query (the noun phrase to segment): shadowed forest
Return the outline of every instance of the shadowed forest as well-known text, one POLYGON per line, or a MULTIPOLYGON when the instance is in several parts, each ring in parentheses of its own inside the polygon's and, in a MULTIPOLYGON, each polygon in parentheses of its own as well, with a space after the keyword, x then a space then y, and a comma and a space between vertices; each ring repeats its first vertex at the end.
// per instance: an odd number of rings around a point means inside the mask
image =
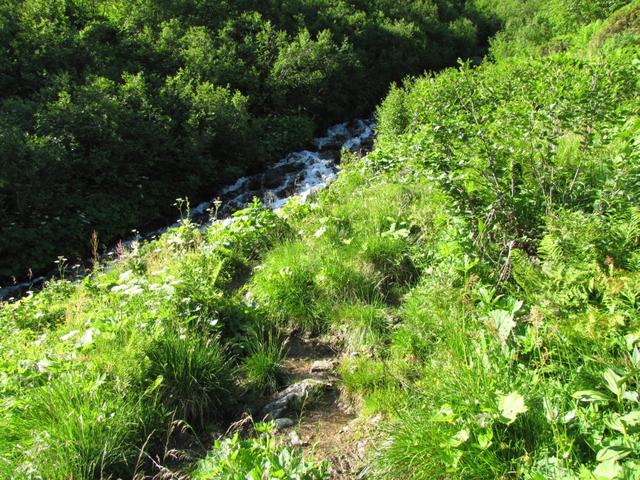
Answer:
POLYGON ((211 199, 217 188, 261 167, 311 140, 315 131, 334 123, 371 114, 391 83, 409 75, 453 65, 457 59, 479 54, 496 24, 495 18, 471 3, 460 1, 325 1, 93 0, 4 0, 0 9, 0 279, 51 269, 57 256, 85 260, 91 250, 90 239, 94 230, 103 245, 175 215, 175 198, 211 199))

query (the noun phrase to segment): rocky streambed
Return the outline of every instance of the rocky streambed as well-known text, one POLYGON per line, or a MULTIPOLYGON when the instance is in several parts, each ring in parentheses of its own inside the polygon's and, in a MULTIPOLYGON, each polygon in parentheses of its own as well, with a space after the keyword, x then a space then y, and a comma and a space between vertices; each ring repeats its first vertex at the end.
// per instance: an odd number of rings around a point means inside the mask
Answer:
MULTIPOLYGON (((314 191, 324 186, 336 177, 341 153, 343 149, 353 152, 365 153, 371 150, 373 142, 373 120, 359 119, 351 122, 339 124, 329 128, 324 136, 317 138, 313 141, 314 150, 303 150, 291 153, 262 172, 254 175, 242 177, 233 184, 222 189, 216 199, 222 203, 218 213, 223 218, 237 210, 243 208, 256 197, 269 207, 277 209, 284 205, 288 199, 295 196, 305 198, 314 191)), ((193 209, 192 216, 198 218, 213 207, 212 202, 205 202, 193 209)))
MULTIPOLYGON (((331 182, 338 175, 340 158, 342 149, 356 153, 367 154, 372 148, 374 136, 374 120, 370 118, 353 120, 330 127, 323 136, 314 139, 309 149, 292 152, 260 173, 239 178, 236 182, 223 188, 212 196, 212 200, 198 205, 190 211, 190 219, 205 226, 217 221, 224 221, 234 212, 243 208, 255 198, 260 199, 268 208, 279 209, 292 197, 306 198, 308 195, 331 182), (216 212, 215 218, 211 216, 211 212, 216 212)), ((22 296, 56 274, 57 271, 47 276, 42 276, 26 282, 0 287, 0 301, 22 296)), ((180 220, 162 228, 145 234, 137 234, 133 237, 122 242, 118 248, 127 248, 136 241, 156 238, 172 227, 179 225, 180 220)), ((76 278, 82 277, 82 269, 77 269, 70 274, 76 278)), ((114 257, 115 249, 104 254, 104 258, 114 257)))

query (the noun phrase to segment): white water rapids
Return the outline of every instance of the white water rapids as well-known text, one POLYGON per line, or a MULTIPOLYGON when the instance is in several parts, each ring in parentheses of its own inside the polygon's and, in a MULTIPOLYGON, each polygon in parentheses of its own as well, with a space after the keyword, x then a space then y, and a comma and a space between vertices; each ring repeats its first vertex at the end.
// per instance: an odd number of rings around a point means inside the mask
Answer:
MULTIPOLYGON (((202 203, 190 210, 190 218, 206 227, 215 221, 223 221, 232 213, 243 208, 255 198, 259 198, 265 206, 274 209, 279 209, 290 199, 294 197, 305 199, 313 192, 325 186, 337 177, 341 150, 347 150, 353 152, 367 153, 372 147, 374 132, 374 119, 360 120, 339 124, 329 128, 324 136, 316 138, 313 142, 315 149, 298 151, 289 154, 260 173, 239 178, 236 182, 221 189, 214 200, 202 203), (215 210, 219 218, 224 220, 213 219, 208 214, 215 210), (215 202, 219 202, 220 208, 215 207, 215 202)), ((29 282, 0 287, 0 301, 20 297, 52 276, 46 277, 39 277, 29 282)), ((129 247, 132 243, 142 240, 156 238, 170 228, 180 225, 180 221, 142 236, 138 235, 122 243, 124 247, 129 247)), ((113 257, 116 253, 114 248, 106 254, 105 258, 113 257)), ((76 278, 80 278, 83 274, 75 273, 76 278)))

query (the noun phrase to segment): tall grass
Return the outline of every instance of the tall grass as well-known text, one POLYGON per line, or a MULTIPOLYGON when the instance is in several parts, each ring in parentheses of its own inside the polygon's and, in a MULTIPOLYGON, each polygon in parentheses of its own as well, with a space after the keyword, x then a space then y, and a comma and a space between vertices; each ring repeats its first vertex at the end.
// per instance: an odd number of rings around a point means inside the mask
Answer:
POLYGON ((287 341, 280 332, 269 325, 262 325, 258 322, 251 326, 242 342, 245 357, 242 362, 240 367, 243 373, 243 377, 251 390, 264 394, 272 394, 282 384, 285 378, 285 373, 283 362, 287 352, 287 341))
POLYGON ((68 374, 32 391, 22 406, 13 413, 12 420, 6 425, 0 438, 4 448, 3 460, 0 464, 0 472, 4 472, 3 478, 49 478, 53 480, 73 478, 105 478, 111 475, 126 475, 135 470, 136 462, 141 453, 139 449, 155 443, 154 430, 163 423, 163 411, 152 404, 147 404, 144 398, 124 398, 113 394, 104 384, 104 379, 68 374), (7 446, 5 442, 15 442, 12 450, 4 450, 7 446))
POLYGON ((252 330, 257 314, 236 291, 244 274, 270 245, 287 236, 283 220, 257 203, 237 214, 237 220, 226 228, 217 225, 203 232, 187 221, 155 241, 139 245, 121 253, 119 261, 97 268, 80 283, 53 281, 40 293, 0 307, 1 412, 4 424, 0 437, 0 470, 5 478, 128 478, 158 469, 147 460, 164 448, 158 440, 171 434, 173 421, 191 424, 191 431, 199 435, 209 420, 222 421, 240 393, 236 386, 244 385, 246 395, 260 395, 278 385, 282 351, 275 337, 244 338, 243 333, 252 330))
MULTIPOLYGON (((498 14, 531 10, 538 21, 549 21, 551 36, 537 30, 543 24, 514 22, 494 45, 495 61, 473 68, 468 64, 394 88, 379 110, 379 137, 375 151, 363 160, 346 159, 341 176, 327 189, 276 214, 253 204, 227 226, 217 225, 202 232, 189 222, 127 253, 117 263, 95 271, 80 284, 53 282, 40 294, 0 307, 0 411, 4 423, 0 435, 0 472, 20 477, 65 478, 123 477, 140 471, 140 452, 155 449, 154 436, 167 434, 170 417, 190 422, 196 431, 231 407, 236 395, 267 395, 281 386, 285 338, 293 332, 324 336, 342 346, 341 388, 365 415, 380 415, 368 471, 371 478, 462 479, 634 479, 640 469, 640 445, 638 395, 640 363, 640 216, 636 199, 640 198, 640 125, 637 116, 639 50, 629 7, 609 22, 584 23, 611 10, 616 2, 597 2, 579 17, 562 18, 570 3, 504 2, 498 14), (616 31, 622 21, 630 31, 616 31)), ((195 471, 200 475, 286 475, 325 479, 325 467, 304 461, 298 452, 276 447, 268 426, 261 427, 256 440, 221 440, 195 471)))
POLYGON ((149 364, 147 375, 150 380, 158 383, 156 389, 162 402, 171 410, 175 411, 178 418, 191 422, 203 421, 209 418, 221 417, 224 407, 232 396, 231 371, 228 358, 218 339, 207 339, 194 337, 186 334, 182 335, 169 334, 154 341, 149 347, 147 353, 149 364))

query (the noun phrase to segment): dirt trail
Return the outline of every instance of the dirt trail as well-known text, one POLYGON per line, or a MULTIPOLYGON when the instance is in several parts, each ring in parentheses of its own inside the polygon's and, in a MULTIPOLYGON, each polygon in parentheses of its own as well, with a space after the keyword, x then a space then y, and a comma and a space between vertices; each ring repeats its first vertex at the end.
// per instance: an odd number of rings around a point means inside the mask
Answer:
POLYGON ((325 392, 318 398, 303 407, 294 426, 282 429, 278 434, 285 442, 296 444, 298 437, 306 454, 312 454, 316 458, 330 461, 332 465, 331 478, 341 480, 363 478, 360 474, 364 465, 364 446, 362 441, 358 439, 358 421, 353 410, 341 400, 337 376, 335 369, 338 364, 338 353, 325 343, 315 339, 295 339, 291 340, 288 356, 283 366, 290 377, 290 384, 309 379, 324 381, 329 384, 325 392))
MULTIPOLYGON (((282 416, 278 414, 276 423, 284 421, 290 425, 278 428, 276 435, 282 445, 301 447, 305 456, 330 462, 330 478, 336 480, 366 480, 366 453, 372 427, 376 421, 358 419, 354 408, 347 404, 341 396, 337 368, 341 354, 317 338, 301 338, 295 337, 290 340, 288 354, 283 364, 289 387, 308 382, 317 382, 323 385, 320 393, 316 393, 303 401, 301 406, 297 403, 286 409, 282 416)), ((157 469, 156 475, 143 478, 159 480, 188 480, 189 476, 185 471, 198 459, 206 454, 208 445, 216 438, 227 437, 236 432, 252 435, 254 422, 269 419, 264 409, 277 395, 254 399, 239 410, 237 420, 222 430, 218 424, 211 432, 198 440, 191 435, 191 431, 178 426, 168 437, 164 455, 150 460, 157 469)))

